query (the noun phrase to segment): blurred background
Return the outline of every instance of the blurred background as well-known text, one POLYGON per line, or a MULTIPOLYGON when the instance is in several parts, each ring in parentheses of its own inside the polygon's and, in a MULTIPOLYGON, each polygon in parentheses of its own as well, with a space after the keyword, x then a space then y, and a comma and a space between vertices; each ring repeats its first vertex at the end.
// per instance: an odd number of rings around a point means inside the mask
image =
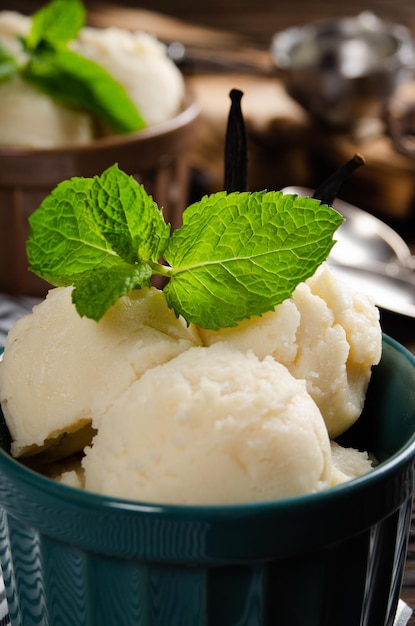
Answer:
MULTIPOLYGON (((201 107, 198 142, 192 158, 194 194, 215 190, 223 186, 223 151, 224 131, 229 105, 228 92, 234 87, 244 91, 243 108, 247 124, 249 159, 248 175, 250 190, 263 188, 274 189, 288 185, 314 186, 356 152, 362 152, 367 164, 342 191, 344 198, 384 217, 401 220, 411 216, 415 202, 414 158, 403 152, 390 137, 389 127, 385 127, 383 111, 346 130, 322 125, 285 89, 283 72, 276 67, 270 51, 273 36, 290 27, 357 15, 364 11, 373 12, 379 19, 404 26, 415 35, 415 2, 411 0, 369 0, 363 4, 358 0, 344 2, 296 0, 281 2, 236 0, 200 2, 158 0, 126 1, 109 3, 86 0, 89 24, 100 26, 115 25, 130 29, 143 29, 169 43, 178 41, 185 46, 186 55, 179 63, 201 107)), ((0 0, 0 8, 30 13, 45 3, 38 0, 0 0)), ((412 110, 405 118, 405 136, 412 139, 412 110)), ((411 84, 403 97, 415 102, 415 88, 411 84)), ((315 89, 310 76, 308 89, 315 89)))
MULTIPOLYGON (((253 2, 246 0, 215 0, 192 2, 185 0, 141 0, 123 0, 112 3, 117 6, 126 6, 151 10, 206 26, 239 32, 255 41, 266 45, 273 33, 278 29, 300 23, 305 23, 316 18, 336 17, 355 14, 363 10, 371 10, 383 17, 415 26, 415 3, 411 0, 369 0, 363 3, 357 0, 334 2, 327 0, 320 1, 292 0, 288 2, 265 0, 253 2)), ((37 0, 0 0, 0 9, 12 9, 29 13, 36 7, 43 4, 37 0)), ((91 6, 99 4, 89 0, 85 3, 91 6)))

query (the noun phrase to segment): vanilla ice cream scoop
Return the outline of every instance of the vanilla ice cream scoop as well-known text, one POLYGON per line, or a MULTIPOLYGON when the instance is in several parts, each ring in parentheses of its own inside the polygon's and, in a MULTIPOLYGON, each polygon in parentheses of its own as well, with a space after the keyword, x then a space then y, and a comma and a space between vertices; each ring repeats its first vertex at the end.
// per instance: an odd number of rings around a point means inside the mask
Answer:
POLYGON ((261 361, 252 353, 243 353, 221 343, 208 348, 197 347, 187 350, 168 362, 148 371, 119 396, 100 421, 98 432, 83 461, 85 473, 85 488, 100 493, 149 502, 185 504, 218 504, 262 501, 316 492, 331 485, 331 455, 329 438, 321 413, 307 392, 304 381, 294 379, 285 367, 269 357, 261 361))
MULTIPOLYGON (((44 149, 51 148, 61 145, 82 145, 90 142, 94 135, 93 118, 86 112, 70 108, 59 103, 16 74, 8 80, 0 81, 0 145, 44 149)), ((18 63, 24 63, 28 58, 18 38, 27 36, 30 30, 31 18, 14 11, 0 11, 0 45, 13 55, 18 63)))
POLYGON ((0 83, 0 145, 18 147, 28 147, 38 149, 45 149, 63 146, 83 145, 87 144, 93 139, 94 133, 92 117, 87 113, 67 107, 59 103, 17 75, 6 81, 0 83))
POLYGON ((131 32, 115 27, 101 29, 86 27, 81 30, 77 39, 72 44, 72 48, 83 56, 98 63, 110 73, 125 89, 130 98, 134 103, 148 126, 152 126, 166 121, 177 115, 184 103, 185 87, 183 75, 167 54, 167 49, 165 45, 149 34, 142 32, 131 32))
POLYGON ((305 379, 308 391, 319 407, 325 420, 331 438, 335 438, 354 423, 362 411, 372 366, 379 362, 381 353, 381 329, 379 321, 379 312, 370 297, 354 291, 339 279, 326 264, 322 264, 313 277, 298 285, 291 298, 278 305, 274 311, 243 321, 235 327, 213 331, 199 330, 205 346, 220 341, 225 341, 243 351, 252 349, 259 358, 269 355, 286 366, 295 378, 305 379))
POLYGON ((141 289, 121 298, 98 323, 85 317, 80 317, 71 299, 72 288, 57 288, 49 291, 47 298, 34 308, 32 313, 18 320, 8 335, 3 361, 0 365, 0 402, 13 440, 12 453, 16 456, 34 454, 46 447, 61 445, 62 449, 57 454, 65 455, 82 448, 91 436, 91 423, 98 424, 100 415, 110 408, 115 399, 148 369, 165 362, 198 343, 198 335, 168 308, 163 293, 155 288, 141 289))
POLYGON ((2 47, 9 53, 13 55, 20 62, 26 60, 26 54, 18 38, 21 37, 26 37, 29 33, 31 25, 31 18, 18 12, 5 10, 6 11, 0 11, 0 39, 2 47))
MULTIPOLYGON (((149 34, 142 32, 133 33, 116 27, 101 29, 86 27, 79 32, 78 38, 68 44, 78 54, 97 63, 122 85, 148 126, 157 125, 170 119, 179 113, 184 104, 185 88, 184 78, 174 62, 168 57, 166 46, 149 34)), ((112 134, 111 130, 98 123, 87 111, 65 106, 25 80, 18 74, 0 83, 0 145, 45 149, 63 146, 85 145, 98 136, 112 134)), ((31 18, 14 11, 2 11, 0 15, 0 43, 21 65, 27 61, 27 55, 18 39, 19 36, 27 36, 31 26, 31 18)))
POLYGON ((365 474, 371 470, 376 466, 377 462, 367 451, 363 451, 350 447, 344 447, 335 441, 331 441, 332 463, 332 486, 338 485, 365 474))

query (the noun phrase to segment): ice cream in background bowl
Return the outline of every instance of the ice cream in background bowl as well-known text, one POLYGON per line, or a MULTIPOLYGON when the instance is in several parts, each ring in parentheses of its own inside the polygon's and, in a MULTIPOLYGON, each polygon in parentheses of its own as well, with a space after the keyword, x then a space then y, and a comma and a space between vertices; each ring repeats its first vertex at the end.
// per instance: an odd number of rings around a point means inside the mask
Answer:
MULTIPOLYGON (((68 43, 70 50, 98 64, 120 84, 144 121, 144 127, 137 131, 120 133, 111 128, 90 112, 67 105, 53 98, 19 74, 0 83, 0 197, 4 219, 0 244, 1 254, 0 292, 43 297, 49 285, 28 272, 25 245, 28 233, 27 218, 46 195, 61 181, 73 176, 91 176, 100 173, 110 165, 117 162, 126 171, 141 181, 164 209, 172 224, 179 225, 181 213, 186 205, 189 179, 187 155, 194 140, 199 107, 187 89, 182 74, 167 55, 166 48, 160 41, 144 32, 131 32, 113 27, 102 29, 84 26, 74 40, 68 43)), ((26 63, 26 54, 16 37, 27 37, 33 18, 13 11, 1 11, 0 16, 0 44, 20 63, 26 63)))

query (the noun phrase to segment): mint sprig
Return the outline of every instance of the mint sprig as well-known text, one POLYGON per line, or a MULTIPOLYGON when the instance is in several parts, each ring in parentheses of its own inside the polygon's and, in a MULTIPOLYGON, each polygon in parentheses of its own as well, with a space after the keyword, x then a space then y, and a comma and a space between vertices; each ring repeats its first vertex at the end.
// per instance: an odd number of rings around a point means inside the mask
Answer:
POLYGON ((157 206, 141 185, 114 165, 98 177, 73 179, 59 184, 29 219, 30 229, 27 251, 30 269, 54 285, 74 285, 73 300, 79 313, 98 321, 119 297, 135 289, 150 285, 151 276, 158 274, 168 278, 164 291, 169 306, 188 321, 210 329, 233 326, 242 319, 266 312, 290 296, 299 282, 306 280, 327 257, 334 243, 333 234, 344 219, 336 211, 314 199, 285 195, 281 192, 229 193, 221 192, 208 196, 184 210, 182 227, 172 234, 157 206))
POLYGON ((81 0, 53 0, 33 15, 31 29, 26 38, 19 38, 26 53, 27 61, 20 65, 12 62, 11 55, 0 55, 0 81, 2 76, 9 77, 18 71, 23 78, 54 99, 66 105, 87 111, 103 121, 116 132, 125 133, 140 130, 146 126, 145 122, 123 86, 98 64, 72 51, 67 44, 75 38, 85 23, 86 12, 81 0))

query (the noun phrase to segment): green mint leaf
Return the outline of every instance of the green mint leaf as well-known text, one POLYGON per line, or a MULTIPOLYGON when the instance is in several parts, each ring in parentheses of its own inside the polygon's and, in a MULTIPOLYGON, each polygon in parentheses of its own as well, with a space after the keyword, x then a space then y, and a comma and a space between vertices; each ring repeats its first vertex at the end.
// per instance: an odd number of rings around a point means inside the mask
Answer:
POLYGON ((0 83, 4 81, 8 80, 14 75, 18 73, 18 65, 17 61, 13 55, 8 51, 6 47, 0 43, 0 83))
POLYGON ((148 286, 151 275, 151 269, 148 264, 143 263, 132 265, 121 263, 108 268, 97 269, 76 277, 75 288, 72 294, 72 300, 80 316, 85 316, 98 322, 110 307, 123 295, 129 293, 133 288, 148 286))
POLYGON ((170 235, 170 227, 165 222, 161 212, 156 203, 134 179, 123 172, 115 165, 106 170, 101 176, 94 179, 91 189, 91 210, 97 227, 116 253, 127 263, 135 263, 142 260, 157 262, 164 252, 170 235))
POLYGON ((44 92, 68 106, 84 109, 103 121, 116 132, 124 133, 137 131, 145 127, 145 123, 123 86, 110 75, 106 70, 96 63, 68 49, 51 50, 41 49, 30 61, 23 72, 25 79, 35 85, 44 92))
POLYGON ((91 209, 91 198, 93 179, 81 178, 73 178, 60 184, 44 200, 40 206, 29 218, 30 232, 26 247, 29 264, 31 270, 53 284, 63 286, 73 284, 74 276, 93 270, 98 267, 105 267, 113 265, 116 256, 110 245, 97 227, 91 209))
POLYGON ((79 305, 79 313, 98 320, 117 298, 135 288, 147 286, 154 266, 163 253, 169 238, 170 228, 164 221, 161 212, 152 199, 136 181, 113 165, 100 176, 92 178, 76 178, 60 183, 29 218, 30 230, 27 246, 27 253, 30 269, 35 273, 51 283, 60 286, 75 285, 74 298, 79 305))
POLYGON ((172 270, 170 281, 164 289, 168 304, 188 321, 210 329, 234 326, 239 320, 268 311, 290 296, 299 282, 306 280, 327 257, 334 243, 332 235, 344 219, 335 210, 312 199, 283 194, 279 192, 235 193, 227 194, 223 192, 202 199, 184 211, 182 228, 173 233, 164 255, 172 270))
POLYGON ((63 45, 76 38, 80 30, 84 26, 86 19, 86 11, 81 0, 53 0, 33 14, 31 29, 26 41, 27 47, 33 51, 41 42, 45 41, 56 47, 63 45))

